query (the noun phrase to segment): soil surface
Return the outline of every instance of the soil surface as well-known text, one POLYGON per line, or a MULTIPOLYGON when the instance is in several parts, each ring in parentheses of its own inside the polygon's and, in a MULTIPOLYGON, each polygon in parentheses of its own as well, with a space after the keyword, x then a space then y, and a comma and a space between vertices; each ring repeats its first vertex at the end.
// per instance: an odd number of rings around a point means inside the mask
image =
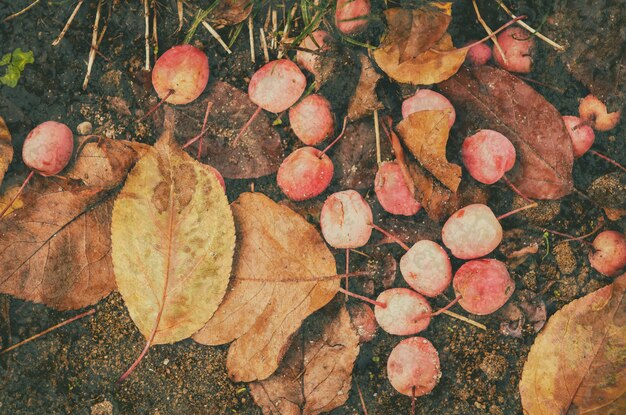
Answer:
MULTIPOLYGON (((96 314, 71 324, 0 357, 0 413, 21 414, 41 413, 78 414, 259 414, 246 385, 229 382, 225 367, 226 347, 205 347, 189 339, 172 345, 154 346, 126 383, 116 382, 144 347, 145 340, 131 320, 120 295, 115 292, 96 305, 96 314)), ((508 306, 489 316, 472 318, 488 327, 485 331, 442 314, 420 335, 429 339, 439 351, 443 376, 433 393, 418 400, 416 414, 510 415, 522 413, 518 385, 525 360, 542 320, 540 309, 544 308, 548 316, 571 301, 611 282, 590 268, 587 259, 588 246, 575 241, 568 242, 542 231, 544 227, 578 235, 593 231, 605 215, 599 205, 585 195, 595 179, 618 169, 588 153, 574 164, 574 181, 579 191, 558 201, 541 202, 539 208, 505 220, 506 238, 494 255, 502 260, 528 246, 532 254, 506 260, 517 288, 508 306), (519 313, 524 306, 535 310, 520 324, 519 313)), ((97 1, 86 1, 60 45, 51 46, 74 7, 75 1, 42 2, 10 22, 0 23, 0 55, 19 47, 34 52, 35 64, 27 66, 17 88, 0 87, 0 116, 5 118, 18 151, 7 177, 24 177, 26 170, 19 160, 19 148, 29 130, 45 120, 61 120, 75 131, 80 122, 89 121, 96 132, 112 137, 153 143, 159 132, 151 123, 134 121, 157 101, 141 69, 144 63, 143 10, 140 1, 104 1, 103 14, 113 5, 107 31, 96 58, 88 88, 82 89, 97 1)), ((395 391, 386 379, 386 358, 399 339, 381 332, 373 341, 362 346, 355 368, 352 389, 347 403, 332 414, 363 414, 356 387, 360 385, 369 414, 409 414, 411 400, 395 391)), ((563 114, 577 114, 578 100, 589 91, 569 74, 553 49, 538 40, 535 70, 529 75, 530 83, 563 114)), ((0 341, 3 348, 29 337, 77 313, 58 313, 43 306, 0 295, 0 341)), ((200 27, 192 43, 208 52, 213 80, 220 79, 246 91, 247 82, 263 57, 257 52, 257 65, 251 63, 247 30, 244 26, 229 55, 200 27)), ((469 1, 455 3, 451 31, 456 44, 485 36, 469 1)), ((158 2, 159 45, 161 52, 183 40, 185 32, 175 33, 178 22, 174 1, 158 2)), ((595 148, 626 165, 625 122, 616 129, 597 135, 595 148)), ((507 1, 535 27, 543 25, 552 12, 552 0, 507 1)), ((227 180, 228 198, 232 201, 254 181, 255 189, 281 201, 274 175, 257 180, 227 180)), ((494 211, 505 212, 521 204, 504 185, 494 185, 488 189, 494 211)), ((493 1, 478 1, 484 18, 495 28, 509 19, 493 1)), ((354 283, 355 291, 371 296, 384 289, 381 277, 354 283)), ((0 1, 0 19, 26 6, 28 1, 0 1)), ((380 258, 400 258, 403 250, 387 245, 369 250, 380 258)), ((382 28, 379 22, 362 40, 377 44, 382 28)), ((296 142, 287 127, 277 127, 288 149, 296 142)), ((454 295, 451 289, 433 302, 433 310, 445 305, 454 295)), ((626 220, 604 221, 605 228, 625 231, 626 220)), ((419 227, 437 227, 421 213, 414 219, 419 227)), ((367 259, 353 254, 352 270, 367 266, 367 259)), ((466 133, 455 127, 450 143, 457 146, 466 133)), ((371 191, 368 199, 381 219, 385 219, 371 191)), ((400 275, 392 274, 396 286, 406 286, 400 275)), ((337 252, 338 270, 343 268, 343 252, 337 252)), ((561 32, 560 37, 573 39, 580 34, 561 32)), ((607 180, 610 188, 620 187, 620 180, 607 180)), ((340 188, 335 183, 319 200, 340 188)), ((396 87, 390 95, 401 95, 407 91, 396 87)), ((626 9, 616 17, 626 24, 626 9)), ((231 32, 227 27, 219 32, 227 38, 231 32)), ((460 164, 457 155, 449 159, 460 164)), ((457 305, 453 310, 464 313, 457 305)))

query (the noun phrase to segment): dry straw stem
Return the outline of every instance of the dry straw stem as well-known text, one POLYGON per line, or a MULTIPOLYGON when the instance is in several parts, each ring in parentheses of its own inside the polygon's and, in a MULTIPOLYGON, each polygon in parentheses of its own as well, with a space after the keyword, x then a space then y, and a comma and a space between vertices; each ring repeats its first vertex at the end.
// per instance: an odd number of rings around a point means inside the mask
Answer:
POLYGON ((255 58, 254 37, 254 25, 253 20, 251 15, 248 19, 249 38, 250 48, 251 59, 252 63, 255 63, 255 58))
POLYGON ((66 24, 56 39, 52 42, 52 46, 57 46, 61 41, 64 37, 67 32, 80 8, 84 2, 84 0, 79 0, 79 1, 73 11, 68 20, 66 24))
POLYGON ((40 2, 40 0, 36 0, 28 6, 18 12, 14 13, 15 14, 10 15, 3 20, 3 22, 6 22, 15 18, 26 12, 36 5, 40 2))
MULTIPOLYGON (((536 36, 556 49, 564 52, 565 48, 559 44, 553 41, 530 26, 523 21, 518 19, 517 24, 524 28, 536 36)), ((503 2, 502 0, 495 0, 504 11, 512 18, 518 17, 514 15, 503 2)))
POLYGON ((270 59, 267 45, 266 38, 263 28, 261 28, 263 27, 259 28, 260 34, 260 38, 262 49, 263 49, 264 57, 265 62, 268 63, 270 59))
POLYGON ((473 6, 478 20, 481 24, 489 36, 491 36, 491 39, 494 43, 497 49, 502 57, 504 62, 508 64, 508 60, 505 54, 492 30, 486 23, 483 19, 481 15, 477 5, 476 0, 472 0, 473 6))
POLYGON ((444 314, 462 321, 481 329, 486 331, 487 330, 486 326, 473 320, 449 310, 446 310, 442 312, 444 314))

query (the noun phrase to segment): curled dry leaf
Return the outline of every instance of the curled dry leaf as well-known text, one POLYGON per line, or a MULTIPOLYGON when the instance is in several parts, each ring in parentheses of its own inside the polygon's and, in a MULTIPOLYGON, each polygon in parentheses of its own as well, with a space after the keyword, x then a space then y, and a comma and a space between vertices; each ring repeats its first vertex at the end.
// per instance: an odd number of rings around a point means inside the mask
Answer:
POLYGON ((410 83, 414 85, 428 85, 441 82, 453 76, 459 69, 465 60, 467 49, 455 49, 450 35, 446 33, 429 49, 415 57, 404 62, 400 62, 400 48, 394 44, 380 47, 373 52, 374 59, 381 69, 391 78, 402 83, 410 83))
POLYGON ((397 128, 403 141, 409 150, 422 166, 453 192, 457 191, 461 178, 461 167, 455 164, 449 163, 446 157, 446 147, 450 130, 448 123, 450 110, 430 110, 412 113, 408 117, 398 124, 397 128))
POLYGON ((348 107, 348 118, 353 121, 372 114, 375 110, 379 110, 385 108, 378 99, 376 92, 377 81, 382 77, 374 68, 369 58, 365 54, 360 54, 359 59, 361 62, 361 74, 354 94, 351 98, 348 107))
POLYGON ((245 20, 250 14, 254 3, 253 0, 221 0, 212 12, 210 16, 210 20, 215 23, 216 28, 235 25, 245 20))
POLYGON ((389 32, 380 46, 382 48, 396 47, 399 51, 399 64, 414 58, 426 51, 436 43, 446 32, 452 17, 446 14, 434 7, 430 6, 424 6, 417 9, 411 9, 393 8, 389 9, 384 12, 389 32))
POLYGON ((244 193, 231 205, 237 232, 237 245, 231 285, 225 298, 213 317, 193 338, 200 343, 210 345, 224 344, 233 341, 228 352, 227 367, 231 379, 238 381, 251 381, 265 379, 275 372, 288 348, 292 337, 306 317, 326 305, 337 294, 340 278, 333 277, 336 273, 335 260, 317 230, 302 217, 288 208, 280 205, 261 193, 244 193))
POLYGON ((135 151, 120 141, 103 139, 102 146, 112 150, 102 155, 108 159, 101 164, 116 165, 116 171, 99 170, 100 177, 95 186, 86 185, 94 175, 89 163, 78 162, 68 170, 68 176, 74 179, 64 181, 53 178, 42 178, 35 176, 20 198, 21 207, 0 219, 0 283, 0 291, 22 299, 45 304, 59 310, 78 309, 95 303, 110 293, 115 287, 111 258, 111 239, 110 234, 112 201, 119 185, 138 157, 135 151))
POLYGON ((0 115, 0 185, 1 185, 5 174, 12 160, 13 156, 13 149, 11 137, 10 133, 3 118, 0 115))
POLYGON ((352 380, 352 370, 359 351, 359 336, 352 325, 349 314, 342 301, 335 301, 307 319, 299 333, 294 337, 293 342, 278 370, 268 379, 250 384, 250 391, 255 401, 261 408, 264 414, 303 415, 315 415, 329 412, 345 403, 348 398, 352 380))
MULTIPOLYGON (((176 121, 174 135, 177 142, 185 143, 201 132, 208 101, 213 104, 207 123, 207 132, 203 138, 203 149, 201 160, 216 168, 225 178, 240 179, 255 178, 275 173, 283 160, 283 149, 279 134, 274 129, 266 113, 260 113, 234 147, 232 142, 241 128, 257 109, 245 93, 226 83, 219 81, 208 86, 206 95, 186 107, 168 107, 166 111, 175 113, 176 121)), ((197 155, 198 142, 187 149, 193 156, 197 155)))
POLYGON ((469 181, 462 181, 459 186, 458 191, 454 193, 443 185, 427 171, 414 162, 410 162, 408 166, 409 170, 417 191, 417 199, 422 205, 431 220, 439 222, 441 221, 463 206, 476 203, 487 204, 488 194, 484 188, 473 184, 469 181))
POLYGON ((170 343, 187 338, 202 327, 217 308, 226 291, 230 275, 235 239, 234 224, 226 196, 212 171, 186 154, 173 143, 170 123, 166 122, 166 130, 155 146, 140 159, 130 173, 123 188, 115 202, 112 220, 112 255, 116 281, 132 319, 150 344, 170 343))
POLYGON ((626 286, 626 273, 616 279, 612 284, 566 305, 549 319, 543 330, 537 337, 524 367, 519 387, 523 408, 528 415, 542 414, 546 415, 572 413, 599 414, 621 414, 626 408, 626 356, 624 352, 626 345, 626 302, 623 297, 626 286))
POLYGON ((573 188, 572 176, 573 156, 571 141, 559 112, 537 92, 518 78, 506 71, 488 66, 480 66, 472 68, 463 68, 451 79, 439 85, 445 95, 453 103, 466 127, 472 129, 485 128, 495 130, 503 134, 514 144, 517 154, 517 164, 510 173, 511 180, 526 197, 541 199, 557 199, 570 193, 573 188))
MULTIPOLYGON (((342 188, 361 190, 373 188, 375 177, 378 167, 376 160, 376 136, 373 118, 367 118, 348 124, 344 135, 329 153, 335 165, 335 179, 342 188)), ((381 139, 381 154, 383 159, 389 158, 391 152, 388 140, 381 139)))

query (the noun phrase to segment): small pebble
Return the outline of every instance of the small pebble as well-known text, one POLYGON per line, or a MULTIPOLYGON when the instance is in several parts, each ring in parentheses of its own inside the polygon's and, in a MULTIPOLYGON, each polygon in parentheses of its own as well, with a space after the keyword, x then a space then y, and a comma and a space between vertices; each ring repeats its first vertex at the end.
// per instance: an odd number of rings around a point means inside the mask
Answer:
POLYGON ((77 132, 81 135, 87 135, 92 133, 93 129, 93 127, 91 123, 87 121, 84 121, 77 126, 77 132))

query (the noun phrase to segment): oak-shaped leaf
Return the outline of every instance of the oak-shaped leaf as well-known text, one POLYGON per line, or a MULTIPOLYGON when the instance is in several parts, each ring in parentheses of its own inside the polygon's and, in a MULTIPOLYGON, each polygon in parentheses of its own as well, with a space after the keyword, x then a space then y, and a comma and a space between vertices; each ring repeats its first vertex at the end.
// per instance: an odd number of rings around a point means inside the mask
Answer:
MULTIPOLYGON (((183 144, 201 132, 208 102, 213 103, 207 120, 206 133, 203 137, 201 160, 216 168, 225 178, 240 179, 255 178, 275 173, 283 160, 283 149, 279 134, 272 126, 272 120, 263 112, 259 114, 235 145, 231 144, 240 130, 256 110, 257 106, 250 101, 246 93, 224 82, 219 81, 209 85, 205 94, 190 105, 167 108, 166 113, 170 111, 175 113, 176 123, 174 134, 176 141, 183 144)), ((196 156, 200 141, 188 147, 189 153, 196 156)))
POLYGON ((442 82, 455 74, 464 62, 468 48, 455 49, 450 35, 446 33, 431 47, 414 58, 401 62, 400 57, 401 51, 397 44, 392 43, 385 46, 385 42, 373 52, 374 59, 380 68, 391 78, 401 83, 409 83, 415 85, 428 85, 442 82))
POLYGON ((452 78, 439 85, 442 92, 454 105, 466 129, 477 129, 482 128, 495 130, 506 136, 516 148, 517 162, 513 170, 506 174, 526 197, 541 199, 557 199, 570 193, 573 188, 572 174, 573 154, 571 141, 560 114, 545 98, 521 80, 508 72, 491 66, 481 66, 473 68, 463 68, 452 78))
POLYGON ((519 387, 524 412, 530 415, 573 414, 623 414, 626 409, 626 301, 624 294, 626 287, 626 273, 614 280, 612 284, 568 304, 551 316, 543 330, 536 338, 524 367, 519 387))
POLYGON ((446 32, 451 20, 451 16, 432 6, 425 6, 415 9, 391 8, 384 12, 389 32, 380 46, 383 48, 396 47, 399 51, 399 64, 412 59, 431 48, 446 32))
POLYGON ((115 289, 115 281, 112 270, 110 229, 113 200, 117 189, 138 157, 137 153, 123 141, 104 139, 99 143, 86 144, 83 155, 93 154, 92 147, 100 145, 110 150, 100 155, 107 160, 101 160, 102 164, 114 165, 116 171, 97 169, 100 178, 90 186, 94 173, 89 162, 83 162, 80 153, 77 161, 66 173, 68 180, 35 176, 28 185, 11 212, 0 218, 0 292, 13 295, 21 299, 37 302, 59 310, 78 309, 95 303, 115 289))
POLYGON ((0 115, 0 185, 1 185, 5 174, 12 160, 13 156, 13 149, 11 137, 10 133, 3 118, 0 115))
POLYGON ((359 352, 359 336, 352 324, 350 316, 342 300, 335 301, 307 319, 298 334, 294 337, 293 342, 278 370, 268 379, 251 383, 250 390, 255 401, 261 408, 264 414, 303 415, 315 415, 328 412, 344 404, 348 398, 351 385, 353 367, 359 352))
POLYGON ((171 123, 166 120, 166 129, 157 143, 137 163, 130 173, 115 202, 112 219, 112 256, 116 281, 132 319, 150 344, 172 343, 189 337, 206 323, 222 300, 227 288, 231 270, 235 238, 233 219, 225 193, 211 170, 182 151, 173 141, 171 123))
POLYGON ((263 380, 275 372, 288 349, 292 338, 306 317, 326 305, 337 293, 339 285, 334 258, 316 229, 302 217, 288 208, 278 204, 261 193, 244 193, 231 205, 237 232, 237 245, 231 285, 224 300, 211 319, 193 338, 200 343, 210 345, 224 344, 233 341, 228 352, 227 367, 230 378, 237 381, 263 380))
POLYGON ((431 110, 412 113, 408 117, 398 124, 397 129, 405 145, 422 166, 454 193, 458 188, 461 178, 461 167, 446 160, 446 148, 450 129, 448 123, 450 110, 431 110))

